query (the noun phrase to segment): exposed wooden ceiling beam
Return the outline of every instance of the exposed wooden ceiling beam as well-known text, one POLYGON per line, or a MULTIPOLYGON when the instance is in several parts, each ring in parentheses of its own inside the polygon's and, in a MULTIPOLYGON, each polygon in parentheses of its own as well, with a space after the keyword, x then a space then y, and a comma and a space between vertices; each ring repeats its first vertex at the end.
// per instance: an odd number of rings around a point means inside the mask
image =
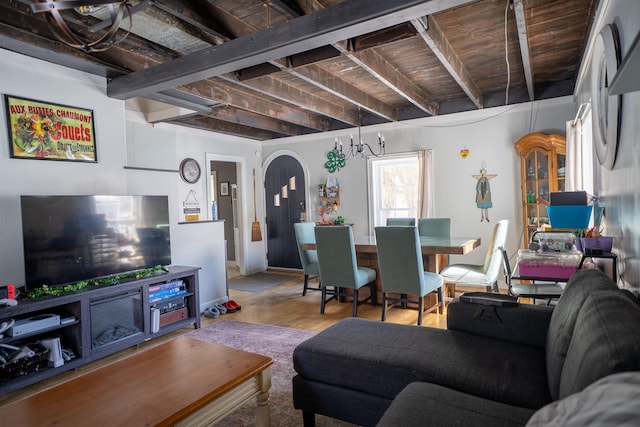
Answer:
POLYGON ((398 121, 398 113, 396 109, 389 105, 371 96, 367 93, 360 89, 320 67, 315 65, 310 65, 294 69, 292 68, 288 71, 297 77, 306 81, 325 91, 330 93, 354 104, 372 113, 391 121, 398 121))
POLYGON ((391 89, 422 110, 431 115, 438 115, 438 103, 432 97, 402 74, 397 71, 387 60, 373 50, 367 50, 355 53, 349 50, 346 44, 336 43, 332 46, 340 46, 343 54, 391 89))
POLYGON ((215 119, 210 117, 198 116, 191 116, 168 121, 168 123, 172 123, 182 125, 188 127, 221 133, 236 136, 241 136, 252 139, 261 140, 266 140, 284 136, 286 135, 277 134, 272 132, 243 125, 237 124, 215 119))
POLYGON ((522 61, 524 73, 530 100, 533 101, 535 96, 534 89, 534 85, 533 72, 531 62, 527 31, 526 14, 524 8, 523 0, 514 0, 514 8, 518 33, 522 61))
MULTIPOLYGON (((314 114, 319 113, 353 126, 357 125, 358 119, 353 113, 309 92, 301 90, 277 78, 276 73, 290 73, 290 68, 311 64, 323 60, 339 56, 339 52, 331 46, 321 46, 321 47, 296 54, 283 59, 275 60, 239 70, 235 72, 223 74, 219 78, 251 90, 256 91, 268 97, 280 100, 310 111, 314 114)), ((233 27, 238 34, 252 34, 260 31, 260 29, 233 16, 228 16, 225 18, 234 21, 233 27)), ((299 16, 295 11, 289 10, 286 14, 293 17, 299 16)))
POLYGON ((224 82, 217 78, 213 78, 205 81, 201 81, 180 87, 184 90, 195 95, 215 100, 222 104, 244 109, 256 113, 279 120, 292 122, 304 127, 321 131, 326 131, 330 129, 330 121, 322 115, 291 106, 287 106, 268 97, 262 96, 254 91, 248 91, 236 85, 229 82, 224 82))
POLYGON ((113 77, 125 74, 125 70, 117 68, 107 63, 89 55, 77 49, 74 49, 59 42, 50 40, 32 32, 12 27, 0 22, 0 47, 12 51, 48 62, 100 76, 105 77, 113 77))
MULTIPOLYGON (((359 124, 357 116, 307 91, 302 91, 277 78, 277 73, 286 73, 294 76, 318 88, 318 92, 330 92, 350 102, 350 95, 357 94, 359 99, 366 99, 366 95, 354 87, 350 86, 351 91, 342 95, 334 91, 341 89, 340 85, 333 85, 333 87, 326 87, 324 82, 314 80, 310 77, 297 71, 302 67, 307 66, 314 67, 316 62, 340 56, 340 52, 332 46, 321 46, 321 47, 271 61, 231 73, 223 74, 221 78, 281 100, 311 111, 320 113, 353 126, 359 124)), ((236 22, 235 27, 239 32, 254 33, 260 30, 244 22, 236 22)), ((369 109, 378 108, 367 100, 369 109)))
POLYGON ((0 2, 0 15, 4 22, 0 23, 0 33, 7 34, 6 45, 0 46, 23 54, 71 68, 110 78, 115 78, 142 67, 157 65, 176 58, 175 51, 152 43, 133 34, 104 52, 89 54, 79 49, 74 49, 61 42, 57 41, 44 17, 33 15, 28 7, 23 10, 11 6, 10 2, 0 2), (87 67, 76 65, 86 61, 87 67))
MULTIPOLYGON (((340 41, 330 44, 335 50, 336 55, 342 54, 382 83, 424 111, 432 115, 436 115, 438 110, 438 104, 430 98, 428 94, 414 84, 408 79, 398 73, 384 58, 373 52, 362 52, 359 56, 354 53, 354 49, 349 46, 350 41, 340 41)), ((390 120, 397 120, 397 111, 392 111, 390 106, 384 111, 371 104, 368 98, 352 85, 340 84, 334 84, 330 88, 320 81, 310 80, 310 74, 301 74, 295 70, 302 65, 310 65, 312 62, 302 63, 296 63, 302 54, 287 57, 290 72, 322 90, 332 93, 348 101, 353 101, 352 96, 357 95, 357 99, 368 101, 367 105, 356 101, 357 105, 390 120), (347 88, 347 92, 341 92, 342 88, 347 88)), ((355 47, 355 43, 364 48, 371 49, 381 44, 389 43, 390 41, 415 35, 415 30, 407 31, 409 25, 403 23, 393 27, 362 36, 363 41, 358 42, 351 38, 351 45, 355 47)), ((303 58, 315 62, 323 60, 315 56, 307 55, 303 58)), ((322 52, 327 55, 324 59, 328 59, 330 52, 327 45, 322 52)), ((324 7, 314 4, 314 10, 319 10, 324 7)), ((338 81, 337 75, 333 77, 330 82, 338 81)))
MULTIPOLYGON (((409 26, 406 22, 395 26, 348 40, 339 41, 331 44, 337 51, 348 58, 379 81, 422 110, 432 115, 437 115, 438 105, 428 94, 403 75, 399 74, 383 57, 376 53, 367 50, 394 40, 416 35, 414 31, 406 31, 409 26), (359 47, 363 52, 355 54, 355 46, 359 47)), ((315 3, 306 8, 320 11, 323 7, 315 3)), ((375 113, 384 117, 379 111, 369 110, 375 113)))
POLYGON ((204 12, 197 2, 189 2, 186 6, 183 1, 173 0, 169 1, 157 0, 152 3, 157 8, 165 12, 172 15, 181 20, 196 28, 214 39, 215 44, 219 44, 227 41, 233 38, 230 32, 218 21, 204 12))
POLYGON ((483 108, 483 98, 481 92, 450 44, 433 17, 429 16, 428 20, 424 17, 418 18, 410 20, 420 35, 453 78, 476 106, 478 108, 483 108))
MULTIPOLYGON (((39 31, 35 32, 19 29, 0 22, 0 47, 68 67, 110 78, 122 75, 129 71, 124 68, 115 68, 111 65, 116 58, 121 58, 128 64, 142 63, 156 65, 173 58, 168 51, 164 52, 149 46, 147 50, 139 48, 130 49, 129 44, 136 37, 132 35, 121 43, 100 54, 105 60, 97 57, 41 36, 39 31)), ((321 131, 329 130, 331 125, 329 120, 317 113, 309 112, 292 107, 284 107, 266 97, 255 97, 256 93, 241 92, 232 87, 220 91, 221 85, 216 86, 217 90, 213 91, 196 84, 198 90, 178 89, 169 88, 163 91, 150 93, 144 97, 199 112, 208 112, 212 106, 222 103, 250 109, 255 113, 278 120, 289 120, 301 127, 321 131), (222 99, 217 98, 211 94, 220 94, 222 99), (256 102, 245 103, 245 98, 256 102)), ((31 15, 16 15, 15 19, 29 22, 30 28, 36 28, 40 25, 47 29, 47 23, 31 15)), ((8 9, 7 13, 15 13, 8 9)), ((353 116, 345 115, 353 120, 353 116)))
MULTIPOLYGON (((150 111, 146 109, 142 110, 145 121, 152 124, 166 122, 180 118, 184 118, 201 114, 201 113, 188 109, 180 108, 182 107, 168 106, 170 107, 159 110, 150 111)), ((127 101, 127 103, 136 101, 144 98, 136 98, 135 100, 127 101)))
POLYGON ((416 18, 475 1, 471 0, 384 0, 373 2, 366 0, 351 0, 264 30, 258 33, 244 36, 182 57, 170 62, 141 70, 113 79, 107 86, 107 96, 119 99, 128 99, 136 96, 140 96, 219 75, 304 51, 370 32, 375 29, 387 27, 416 18))
POLYGON ((246 81, 238 79, 232 74, 228 74, 219 77, 222 79, 261 93, 267 96, 282 100, 296 106, 316 112, 351 125, 356 126, 358 122, 356 116, 340 107, 322 98, 289 85, 273 76, 267 76, 255 78, 246 81))
MULTIPOLYGON (((413 37, 417 34, 413 26, 407 23, 403 23, 395 26, 351 39, 355 51, 362 52, 368 49, 372 49, 395 41, 413 37)), ((290 67, 298 67, 311 64, 340 56, 344 46, 346 45, 347 41, 342 41, 331 45, 323 46, 296 54, 288 56, 286 60, 290 67)), ((250 67, 237 71, 239 80, 245 80, 275 73, 281 71, 282 67, 276 67, 269 63, 265 63, 250 67)))
POLYGON ((302 134, 306 133, 300 127, 289 122, 285 122, 280 120, 275 120, 268 117, 230 106, 214 107, 206 116, 223 121, 243 125, 289 136, 302 134))
POLYGON ((397 41, 415 38, 417 33, 414 27, 408 22, 404 22, 402 23, 391 27, 378 30, 374 32, 355 37, 350 39, 354 50, 358 52, 365 51, 363 50, 379 47, 397 41))
MULTIPOLYGON (((428 108, 422 100, 430 98, 407 79, 396 74, 384 60, 378 59, 373 66, 377 71, 367 67, 348 50, 342 48, 341 43, 330 46, 324 46, 289 56, 284 60, 280 59, 221 76, 273 97, 287 101, 297 106, 319 112, 335 119, 354 126, 358 124, 358 118, 352 114, 309 93, 301 91, 281 81, 262 77, 280 71, 290 73, 323 91, 331 93, 350 102, 357 98, 356 104, 365 109, 389 120, 397 120, 397 112, 391 107, 374 101, 363 92, 352 85, 342 82, 336 83, 337 77, 316 81, 310 76, 317 75, 326 76, 322 69, 308 68, 312 72, 304 72, 300 67, 338 56, 343 53, 362 65, 375 76, 388 85, 397 80, 404 88, 392 87, 399 93, 404 93, 406 98, 416 102, 420 108, 431 114, 437 114, 437 104, 433 101, 428 108), (246 85, 242 82, 251 79, 246 85), (327 82, 332 82, 331 86, 327 86, 327 82)), ((415 36, 415 31, 410 25, 402 24, 377 32, 378 36, 365 35, 358 45, 368 49, 398 39, 415 36)), ((259 30, 239 21, 236 28, 241 28, 241 32, 253 33, 259 30)), ((284 12, 293 17, 300 16, 297 12, 283 8, 284 12)))
POLYGON ((302 11, 296 3, 295 1, 277 0, 264 0, 269 2, 272 6, 278 9, 287 15, 296 17, 303 15, 302 11))
POLYGON ((147 95, 146 98, 183 108, 185 108, 202 113, 211 111, 211 106, 216 106, 218 102, 200 97, 194 96, 187 92, 181 91, 177 89, 168 89, 168 90, 147 95))
POLYGON ((283 60, 278 60, 276 64, 272 61, 243 69, 236 72, 238 79, 242 81, 261 77, 280 72, 287 72, 286 67, 298 67, 311 64, 325 60, 338 57, 342 54, 332 46, 323 46, 318 48, 292 55, 283 60))

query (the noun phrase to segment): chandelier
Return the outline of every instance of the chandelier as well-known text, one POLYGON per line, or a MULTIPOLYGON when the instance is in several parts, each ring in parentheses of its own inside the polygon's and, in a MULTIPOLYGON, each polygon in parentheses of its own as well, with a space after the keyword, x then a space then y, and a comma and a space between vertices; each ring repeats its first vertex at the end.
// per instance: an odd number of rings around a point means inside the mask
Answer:
POLYGON ((127 37, 131 30, 132 24, 131 10, 128 1, 99 0, 81 1, 42 0, 31 4, 32 13, 46 13, 46 18, 55 37, 61 42, 69 46, 89 53, 103 51, 127 37), (129 24, 125 34, 120 39, 116 39, 117 32, 124 17, 128 18, 129 24), (84 22, 89 16, 94 17, 102 16, 106 17, 102 22, 95 25, 91 25, 84 22), (69 26, 68 22, 78 25, 86 26, 82 32, 73 29, 69 26))
POLYGON ((342 141, 336 137, 334 141, 334 147, 327 154, 328 161, 325 164, 325 168, 332 173, 346 165, 346 160, 352 157, 359 156, 364 159, 366 153, 378 157, 384 156, 386 146, 384 136, 379 132, 377 133, 378 143, 378 148, 376 153, 369 144, 363 141, 361 133, 361 121, 360 110, 358 107, 359 118, 357 143, 354 143, 353 135, 350 135, 350 143, 348 148, 345 152, 342 141))

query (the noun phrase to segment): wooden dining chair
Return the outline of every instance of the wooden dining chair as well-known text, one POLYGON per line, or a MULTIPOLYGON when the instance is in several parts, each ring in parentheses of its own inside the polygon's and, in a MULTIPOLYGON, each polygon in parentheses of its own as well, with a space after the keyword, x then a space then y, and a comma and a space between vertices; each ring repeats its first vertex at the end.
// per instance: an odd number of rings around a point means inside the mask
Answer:
POLYGON ((376 295, 375 282, 377 274, 374 269, 358 266, 357 264, 352 227, 348 226, 322 226, 315 228, 315 233, 322 294, 321 307, 321 314, 324 314, 326 303, 334 299, 349 297, 353 299, 352 317, 356 317, 358 304, 368 301, 376 305, 376 295), (370 295, 361 301, 359 299, 359 290, 365 286, 369 286, 370 295))
POLYGON ((502 269, 503 260, 500 248, 505 246, 509 224, 509 220, 499 220, 494 227, 483 264, 466 264, 462 263, 449 265, 440 271, 450 295, 455 297, 455 290, 457 285, 468 287, 482 287, 488 292, 497 291, 499 274, 502 269))
POLYGON ((299 223, 294 223, 294 231, 299 255, 304 275, 304 282, 302 295, 305 296, 308 290, 321 290, 320 284, 316 287, 309 287, 309 279, 317 276, 319 281, 319 268, 317 254, 317 250, 307 250, 302 247, 306 243, 315 243, 315 223, 311 222, 301 222, 299 223))
POLYGON ((375 227, 379 271, 382 289, 382 321, 385 321, 388 301, 393 305, 400 303, 404 309, 410 302, 418 305, 418 317, 417 324, 421 326, 423 313, 427 313, 437 309, 442 314, 444 306, 443 278, 439 274, 424 271, 419 235, 416 227, 399 226, 375 227), (424 309, 424 296, 432 292, 436 292, 436 304, 424 309))

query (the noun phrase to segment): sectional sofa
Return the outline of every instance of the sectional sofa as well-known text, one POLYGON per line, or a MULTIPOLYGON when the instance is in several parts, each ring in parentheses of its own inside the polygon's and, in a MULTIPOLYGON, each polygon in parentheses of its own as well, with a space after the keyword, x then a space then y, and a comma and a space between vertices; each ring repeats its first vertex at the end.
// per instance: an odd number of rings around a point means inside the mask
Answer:
MULTIPOLYGON (((448 305, 447 330, 351 318, 345 319, 299 345, 294 351, 293 362, 297 374, 293 380, 293 399, 295 408, 302 410, 305 427, 314 426, 316 413, 364 426, 523 426, 537 418, 553 419, 553 411, 601 379, 608 380, 612 374, 627 372, 637 377, 637 391, 640 384, 640 368, 640 303, 632 293, 621 289, 607 276, 597 270, 583 270, 575 274, 567 284, 563 295, 555 307, 522 304, 503 298, 471 302, 455 299, 448 305)), ((637 401, 628 406, 622 398, 620 411, 624 417, 630 411, 639 417, 637 401)))

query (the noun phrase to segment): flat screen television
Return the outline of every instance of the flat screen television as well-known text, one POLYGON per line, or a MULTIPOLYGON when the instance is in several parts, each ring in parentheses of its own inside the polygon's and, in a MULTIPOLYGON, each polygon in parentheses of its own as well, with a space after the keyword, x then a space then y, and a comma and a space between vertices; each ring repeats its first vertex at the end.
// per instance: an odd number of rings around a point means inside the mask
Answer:
POLYGON ((52 286, 70 283, 164 265, 171 264, 168 196, 129 195, 125 196, 103 195, 84 195, 40 196, 22 195, 21 207, 26 289, 31 290, 45 285, 52 286))

